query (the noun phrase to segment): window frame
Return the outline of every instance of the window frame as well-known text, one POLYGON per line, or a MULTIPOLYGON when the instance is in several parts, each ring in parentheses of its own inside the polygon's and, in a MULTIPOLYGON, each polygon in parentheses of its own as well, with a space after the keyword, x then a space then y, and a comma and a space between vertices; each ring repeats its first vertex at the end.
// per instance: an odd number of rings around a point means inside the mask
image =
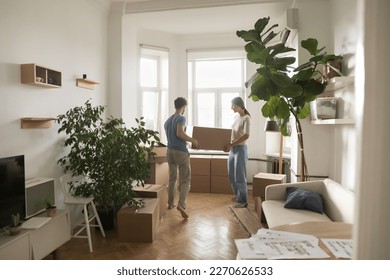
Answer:
MULTIPOLYGON (((244 98, 246 93, 246 89, 244 83, 246 75, 246 58, 243 54, 237 57, 230 57, 228 54, 225 58, 220 54, 215 57, 216 50, 215 52, 210 53, 210 57, 207 59, 207 55, 203 54, 201 59, 188 59, 187 63, 189 71, 189 79, 192 80, 188 82, 191 86, 189 89, 189 94, 191 98, 192 102, 192 120, 194 125, 199 125, 198 100, 197 95, 200 93, 214 93, 215 102, 214 119, 214 127, 222 127, 222 93, 237 93, 245 102, 246 98, 244 98), (220 61, 223 60, 240 60, 241 64, 241 75, 242 87, 223 87, 201 88, 196 88, 196 62, 201 61, 220 61)), ((220 53, 226 52, 222 50, 220 53)))
POLYGON ((149 128, 158 131, 160 136, 160 140, 164 142, 165 133, 164 132, 163 122, 167 116, 168 112, 169 86, 169 49, 160 48, 156 47, 151 47, 140 45, 139 50, 139 67, 138 90, 139 102, 138 113, 140 116, 144 116, 144 94, 147 92, 153 92, 157 94, 156 98, 157 102, 156 106, 157 108, 153 118, 154 122, 153 124, 153 128, 147 127, 149 128), (156 86, 141 86, 141 60, 144 58, 151 59, 156 61, 156 74, 157 78, 156 82, 156 86), (166 87, 164 87, 163 78, 164 73, 162 69, 163 65, 162 60, 167 59, 167 70, 168 79, 166 87), (156 54, 160 52, 160 55, 156 54))

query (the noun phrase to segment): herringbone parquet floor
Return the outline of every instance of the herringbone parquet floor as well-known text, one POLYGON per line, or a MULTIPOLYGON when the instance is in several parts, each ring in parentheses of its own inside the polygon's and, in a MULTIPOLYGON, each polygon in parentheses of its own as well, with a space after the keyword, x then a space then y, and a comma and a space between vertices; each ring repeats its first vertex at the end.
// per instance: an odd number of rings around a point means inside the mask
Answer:
POLYGON ((190 216, 188 220, 183 220, 179 212, 175 209, 168 210, 164 217, 160 222, 154 243, 138 243, 118 242, 115 229, 106 232, 107 237, 103 239, 98 231, 92 230, 94 253, 89 253, 87 239, 72 239, 57 250, 56 259, 69 260, 139 260, 227 260, 236 258, 237 252, 234 239, 251 237, 248 231, 244 228, 230 209, 232 195, 222 194, 213 194, 189 193, 187 209, 190 216))

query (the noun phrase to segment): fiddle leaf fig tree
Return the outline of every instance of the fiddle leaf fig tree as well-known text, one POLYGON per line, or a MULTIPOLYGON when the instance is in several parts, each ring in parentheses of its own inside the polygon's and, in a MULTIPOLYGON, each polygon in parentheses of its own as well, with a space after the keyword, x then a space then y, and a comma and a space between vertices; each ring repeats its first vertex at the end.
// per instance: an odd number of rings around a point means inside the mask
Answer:
POLYGON ((324 92, 327 82, 322 73, 316 69, 320 65, 327 65, 331 61, 343 58, 340 56, 325 53, 325 47, 319 48, 317 39, 311 38, 301 41, 301 46, 308 51, 310 55, 310 60, 295 68, 292 65, 296 62, 296 57, 287 55, 297 50, 285 46, 287 37, 279 43, 272 44, 272 40, 280 33, 273 30, 279 25, 275 24, 268 28, 270 17, 259 19, 255 24, 253 29, 245 31, 237 31, 236 35, 241 38, 246 42, 245 49, 247 53, 247 59, 259 66, 254 74, 246 84, 251 90, 249 97, 254 101, 259 101, 261 100, 265 102, 261 110, 263 116, 272 119, 277 120, 281 133, 285 136, 290 135, 289 122, 292 114, 296 124, 302 159, 301 180, 307 179, 307 169, 303 149, 303 136, 300 120, 306 118, 310 113, 310 109, 309 102, 315 100, 317 96, 324 92))
POLYGON ((71 187, 75 195, 87 197, 93 196, 97 205, 102 211, 116 210, 126 204, 137 204, 132 187, 136 185, 143 184, 143 180, 149 175, 150 166, 149 157, 154 155, 153 148, 159 140, 157 131, 146 129, 143 118, 136 119, 137 127, 126 128, 124 122, 121 118, 110 117, 103 120, 104 106, 93 107, 88 100, 83 106, 73 108, 58 117, 57 121, 60 125, 58 133, 66 133, 65 147, 69 147, 69 153, 57 161, 60 165, 75 178, 85 178, 77 181, 77 185, 71 182, 71 187))

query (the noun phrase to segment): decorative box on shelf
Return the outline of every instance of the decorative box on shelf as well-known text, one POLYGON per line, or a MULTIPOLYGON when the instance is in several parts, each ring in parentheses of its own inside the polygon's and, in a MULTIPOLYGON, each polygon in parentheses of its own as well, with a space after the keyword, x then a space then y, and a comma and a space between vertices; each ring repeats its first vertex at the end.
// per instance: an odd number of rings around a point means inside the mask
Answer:
POLYGON ((319 97, 314 101, 310 102, 311 118, 313 120, 334 119, 337 117, 337 106, 338 98, 334 97, 319 97))

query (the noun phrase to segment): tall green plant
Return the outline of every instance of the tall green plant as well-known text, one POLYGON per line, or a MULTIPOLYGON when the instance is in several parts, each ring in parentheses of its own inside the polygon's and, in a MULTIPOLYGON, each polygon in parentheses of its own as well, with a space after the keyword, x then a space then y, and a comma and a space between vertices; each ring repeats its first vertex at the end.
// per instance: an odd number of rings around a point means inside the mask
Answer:
POLYGON ((105 108, 101 106, 93 107, 88 100, 83 106, 73 108, 58 117, 57 121, 60 125, 58 133, 64 132, 67 136, 64 146, 69 147, 69 153, 58 160, 59 164, 64 167, 65 171, 71 173, 73 177, 81 177, 86 179, 71 184, 74 194, 85 197, 93 196, 98 206, 105 210, 118 209, 125 204, 133 204, 137 203, 132 187, 136 185, 143 184, 143 180, 149 175, 150 166, 149 157, 154 155, 153 148, 159 140, 157 131, 146 129, 143 118, 136 119, 137 127, 125 128, 123 119, 110 117, 104 120, 102 116, 105 108))
POLYGON ((320 65, 328 65, 329 62, 343 57, 332 54, 328 54, 324 51, 326 47, 318 48, 318 41, 313 38, 301 41, 301 46, 310 53, 310 59, 296 68, 292 67, 296 60, 294 56, 286 55, 297 50, 286 46, 286 40, 272 45, 272 41, 280 32, 273 31, 279 25, 275 24, 267 28, 270 18, 260 18, 255 24, 253 29, 245 31, 237 31, 236 35, 241 38, 246 42, 245 49, 247 53, 247 59, 252 62, 258 64, 256 72, 246 84, 251 90, 250 97, 254 102, 262 100, 266 101, 261 110, 264 117, 277 120, 282 134, 286 136, 290 134, 289 125, 291 114, 295 120, 302 158, 301 179, 304 180, 307 178, 307 169, 304 154, 302 129, 300 120, 306 118, 310 113, 309 102, 315 100, 317 96, 324 92, 327 82, 322 73, 316 69, 320 65))

